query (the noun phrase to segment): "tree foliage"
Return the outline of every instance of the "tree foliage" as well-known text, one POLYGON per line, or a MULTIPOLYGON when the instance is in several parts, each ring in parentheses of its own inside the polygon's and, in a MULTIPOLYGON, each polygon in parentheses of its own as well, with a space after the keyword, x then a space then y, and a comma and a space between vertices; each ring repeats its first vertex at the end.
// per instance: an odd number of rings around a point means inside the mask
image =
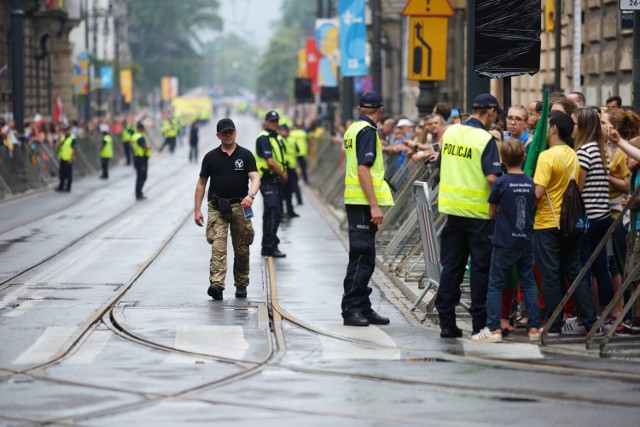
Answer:
POLYGON ((225 95, 237 95, 243 88, 254 92, 257 69, 256 58, 258 54, 258 50, 255 46, 239 36, 232 33, 217 38, 205 46, 205 55, 206 59, 202 74, 202 80, 207 84, 217 89, 222 88, 225 95))
POLYGON ((275 100, 291 100, 293 96, 293 82, 297 74, 297 58, 298 50, 304 47, 305 39, 314 36, 315 19, 316 15, 316 2, 308 1, 284 0, 281 7, 282 17, 278 24, 278 28, 272 37, 269 47, 260 60, 258 79, 256 84, 258 95, 266 96, 275 100))
POLYGON ((218 0, 128 0, 128 27, 133 60, 141 67, 140 79, 135 83, 146 93, 159 86, 162 76, 179 76, 181 87, 193 87, 199 83, 200 71, 204 62, 202 51, 202 34, 222 29, 222 20, 217 13, 219 5, 218 0))

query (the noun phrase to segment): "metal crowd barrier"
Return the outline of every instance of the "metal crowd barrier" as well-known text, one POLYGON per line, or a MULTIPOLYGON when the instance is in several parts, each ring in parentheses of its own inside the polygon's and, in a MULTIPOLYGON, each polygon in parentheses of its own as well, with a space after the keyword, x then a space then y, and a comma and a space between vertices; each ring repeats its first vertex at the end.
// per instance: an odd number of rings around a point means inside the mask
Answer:
MULTIPOLYGON (((408 159, 400 160, 400 153, 385 154, 385 169, 394 197, 395 206, 383 208, 385 219, 376 236, 376 242, 378 258, 386 267, 388 272, 404 282, 416 284, 423 292, 414 305, 414 309, 421 307, 425 313, 423 321, 429 316, 436 320, 433 304, 439 278, 440 265, 429 264, 429 260, 433 260, 433 251, 439 251, 438 236, 444 224, 445 216, 437 213, 437 185, 434 180, 437 175, 431 166, 426 168, 423 163, 414 163, 408 159), (425 189, 433 188, 418 201, 418 194, 415 189, 417 185, 423 185, 425 189), (421 301, 428 295, 426 302, 421 301)), ((344 154, 341 146, 321 140, 315 141, 316 157, 309 160, 309 171, 311 184, 325 201, 338 210, 344 210, 344 154)), ((461 316, 468 315, 469 299, 468 285, 463 285, 462 309, 461 316)), ((346 229, 346 216, 344 216, 341 226, 346 229)))
MULTIPOLYGON (((51 143, 34 140, 17 145, 11 152, 5 145, 0 146, 0 200, 23 193, 27 191, 47 188, 57 183, 59 167, 57 152, 51 143)), ((99 154, 102 134, 94 133, 86 137, 77 139, 77 154, 73 169, 74 178, 95 174, 100 170, 100 161, 99 154)), ((123 149, 119 135, 113 135, 114 149, 114 157, 111 164, 119 164, 124 157, 123 149)))

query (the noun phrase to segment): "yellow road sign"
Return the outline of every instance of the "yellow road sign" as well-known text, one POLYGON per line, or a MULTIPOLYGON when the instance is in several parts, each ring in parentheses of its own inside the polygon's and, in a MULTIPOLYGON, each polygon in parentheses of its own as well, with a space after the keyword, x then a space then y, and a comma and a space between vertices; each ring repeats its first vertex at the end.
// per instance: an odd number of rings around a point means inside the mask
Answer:
POLYGON ((402 14, 406 16, 422 16, 441 17, 454 16, 454 11, 448 0, 409 0, 403 10, 402 14))
POLYGON ((447 38, 448 18, 418 17, 413 16, 410 19, 409 38, 408 80, 446 80, 447 38))

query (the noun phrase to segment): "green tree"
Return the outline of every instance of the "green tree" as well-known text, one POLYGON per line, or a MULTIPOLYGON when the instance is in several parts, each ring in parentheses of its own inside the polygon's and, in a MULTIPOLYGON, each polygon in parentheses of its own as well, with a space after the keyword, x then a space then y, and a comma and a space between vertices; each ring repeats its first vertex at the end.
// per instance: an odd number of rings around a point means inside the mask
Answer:
POLYGON ((282 17, 278 23, 278 27, 271 39, 269 47, 260 60, 259 72, 256 87, 258 95, 266 96, 275 100, 291 100, 293 96, 293 82, 297 74, 297 54, 299 49, 304 47, 305 39, 309 37, 314 37, 315 32, 316 2, 306 1, 284 0, 281 7, 282 17))
POLYGON ((128 8, 130 46, 134 62, 139 64, 141 71, 136 86, 141 87, 144 94, 160 85, 161 77, 170 75, 179 77, 181 88, 188 88, 199 84, 200 71, 204 61, 202 53, 202 33, 221 30, 223 23, 217 12, 219 5, 218 0, 127 0, 128 8))
POLYGON ((225 95, 237 95, 243 88, 254 92, 257 70, 256 59, 258 55, 258 48, 239 36, 232 33, 217 38, 205 45, 205 55, 206 59, 202 75, 202 80, 211 87, 223 88, 225 95))

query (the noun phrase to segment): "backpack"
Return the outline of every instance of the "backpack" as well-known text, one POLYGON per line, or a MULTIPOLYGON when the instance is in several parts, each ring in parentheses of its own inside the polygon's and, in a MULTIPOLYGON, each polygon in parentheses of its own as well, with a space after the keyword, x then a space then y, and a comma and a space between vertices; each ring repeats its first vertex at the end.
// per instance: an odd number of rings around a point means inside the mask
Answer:
POLYGON ((561 207, 561 215, 559 223, 547 192, 547 196, 554 219, 562 236, 567 237, 579 236, 584 234, 588 231, 589 225, 589 221, 585 205, 578 186, 574 178, 577 166, 577 164, 574 164, 574 173, 570 176, 567 166, 558 154, 552 151, 561 162, 570 178, 568 185, 564 192, 561 207))

